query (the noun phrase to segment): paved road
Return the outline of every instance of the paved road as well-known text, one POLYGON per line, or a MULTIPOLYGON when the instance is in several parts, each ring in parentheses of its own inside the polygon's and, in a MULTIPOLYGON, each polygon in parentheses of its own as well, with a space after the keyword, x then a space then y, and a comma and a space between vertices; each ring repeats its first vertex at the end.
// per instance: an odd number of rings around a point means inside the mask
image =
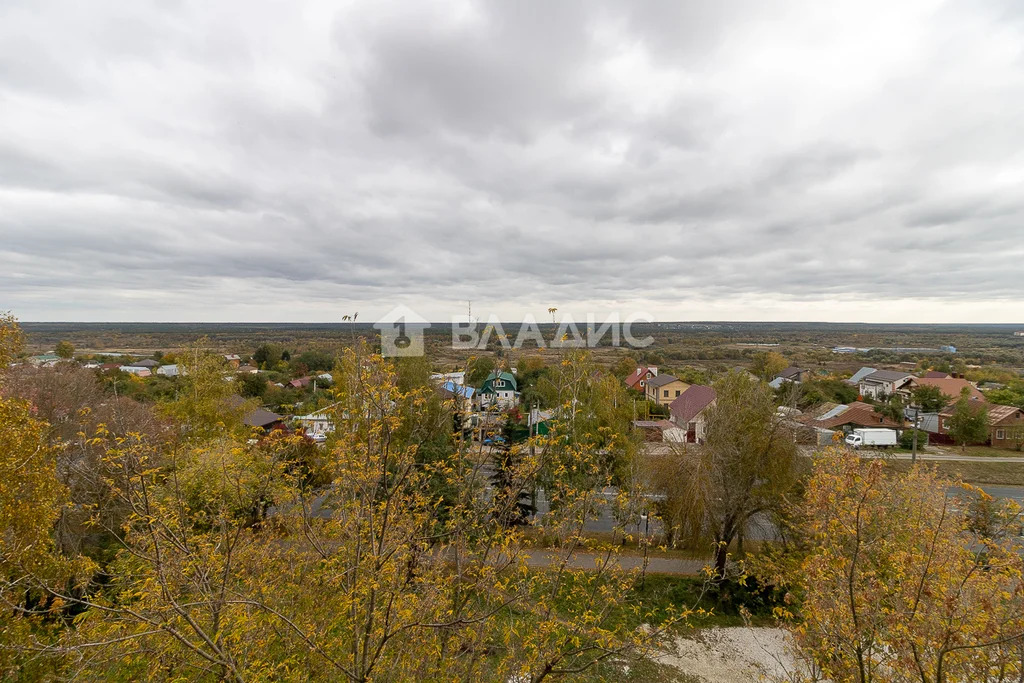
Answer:
MULTIPOLYGON (((947 449, 929 445, 929 451, 925 453, 919 453, 917 457, 921 460, 950 461, 979 462, 999 462, 1024 464, 1024 456, 972 456, 959 454, 956 449, 947 449)), ((858 453, 861 457, 870 458, 879 457, 903 460, 909 460, 913 457, 910 453, 860 449, 858 453)), ((652 442, 644 445, 644 450, 647 455, 663 455, 672 453, 674 448, 680 447, 671 444, 652 442)), ((800 446, 799 450, 804 456, 809 456, 822 448, 817 446, 800 446)))
POLYGON ((1024 486, 983 484, 985 485, 976 485, 995 499, 1012 499, 1024 507, 1024 486))
MULTIPOLYGON (((710 562, 710 558, 706 560, 665 557, 650 557, 648 561, 647 572, 657 574, 690 575, 697 575, 710 562)), ((548 567, 561 561, 560 557, 556 552, 543 550, 527 551, 527 564, 532 567, 548 567)), ((570 560, 569 564, 572 568, 594 570, 598 559, 603 560, 605 556, 601 554, 580 552, 575 554, 570 560)), ((632 555, 617 555, 616 560, 619 567, 627 570, 638 569, 642 568, 644 557, 632 555)))
MULTIPOLYGON (((925 461, 949 461, 995 463, 1013 463, 1024 464, 1024 457, 1008 456, 972 456, 930 452, 928 453, 918 453, 917 459, 925 461)), ((904 460, 912 460, 912 453, 891 453, 883 451, 871 451, 863 450, 858 452, 861 457, 868 458, 882 458, 904 460)))

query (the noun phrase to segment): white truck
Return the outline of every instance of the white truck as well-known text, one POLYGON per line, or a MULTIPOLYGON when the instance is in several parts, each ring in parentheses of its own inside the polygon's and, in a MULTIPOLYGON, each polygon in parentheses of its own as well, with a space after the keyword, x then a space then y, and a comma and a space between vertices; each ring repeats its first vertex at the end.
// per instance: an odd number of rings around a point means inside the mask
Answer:
POLYGON ((857 449, 861 447, 885 448, 897 445, 897 433, 895 429, 879 428, 856 428, 845 438, 845 443, 852 448, 857 449))

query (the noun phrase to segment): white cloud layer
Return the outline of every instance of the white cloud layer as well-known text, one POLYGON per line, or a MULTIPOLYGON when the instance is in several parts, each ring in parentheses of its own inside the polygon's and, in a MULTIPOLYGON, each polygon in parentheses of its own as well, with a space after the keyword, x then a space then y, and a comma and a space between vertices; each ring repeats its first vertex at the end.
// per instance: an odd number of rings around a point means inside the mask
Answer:
POLYGON ((1024 313, 1024 6, 1012 0, 941 2, 596 2, 149 2, 8 0, 0 5, 0 306, 27 320, 335 321, 356 310, 373 320, 401 301, 435 320, 463 312, 468 298, 478 311, 510 318, 556 306, 574 314, 647 311, 662 319, 1020 322, 1024 313))

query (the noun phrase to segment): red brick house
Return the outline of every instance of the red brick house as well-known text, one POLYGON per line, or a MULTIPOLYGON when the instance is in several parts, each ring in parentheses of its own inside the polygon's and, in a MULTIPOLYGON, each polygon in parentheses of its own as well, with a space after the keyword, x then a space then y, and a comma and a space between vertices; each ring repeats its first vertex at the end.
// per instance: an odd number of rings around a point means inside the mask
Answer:
POLYGON ((1024 449, 1024 410, 1013 406, 993 405, 989 410, 990 438, 990 445, 997 448, 1013 449, 1020 450, 1024 449))
MULTIPOLYGON (((1013 406, 993 405, 986 405, 988 410, 989 432, 988 444, 993 447, 1007 449, 1019 449, 1024 448, 1024 410, 1013 406)), ((954 403, 939 413, 938 430, 939 435, 948 435, 949 421, 956 407, 954 403)))

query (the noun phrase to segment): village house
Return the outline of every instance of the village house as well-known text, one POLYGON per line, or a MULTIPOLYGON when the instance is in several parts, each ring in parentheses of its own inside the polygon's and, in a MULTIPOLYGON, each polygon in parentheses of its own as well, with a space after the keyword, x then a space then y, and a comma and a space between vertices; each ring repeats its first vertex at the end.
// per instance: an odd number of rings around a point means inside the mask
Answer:
POLYGON ((254 374, 258 373, 258 368, 254 366, 246 364, 247 365, 241 365, 237 367, 236 372, 239 374, 254 374))
POLYGON ((117 368, 123 372, 142 378, 148 377, 152 375, 150 368, 137 365, 122 365, 117 368))
POLYGON ((966 379, 953 377, 932 377, 924 376, 919 378, 913 378, 906 390, 908 394, 918 387, 927 386, 937 387, 950 402, 957 400, 966 388, 971 399, 984 401, 984 396, 980 390, 966 379))
POLYGON ((239 355, 235 354, 227 354, 223 356, 225 360, 233 369, 238 368, 241 364, 241 360, 239 355))
POLYGON ((450 382, 461 386, 465 384, 465 377, 466 373, 462 370, 457 372, 441 373, 433 373, 430 378, 431 380, 439 383, 450 382))
POLYGON ((877 371, 877 368, 866 367, 862 367, 849 378, 842 381, 851 386, 859 387, 860 382, 867 376, 877 371))
POLYGON ((478 393, 480 407, 484 409, 495 407, 504 410, 518 405, 520 395, 517 389, 517 382, 514 375, 508 372, 492 371, 484 381, 478 393))
POLYGON ((438 386, 438 390, 445 401, 451 401, 453 405, 453 416, 456 431, 467 430, 471 427, 472 421, 473 399, 476 390, 472 387, 459 384, 452 380, 446 380, 438 386))
POLYGON ((243 423, 248 426, 261 429, 268 431, 279 429, 284 429, 284 417, 270 411, 264 408, 257 408, 244 415, 243 419, 243 423))
POLYGON ((680 443, 685 441, 686 434, 685 430, 681 428, 671 421, 663 419, 661 420, 637 420, 633 421, 633 428, 641 432, 645 442, 676 442, 680 443))
POLYGON ((328 435, 334 432, 336 419, 335 408, 339 403, 335 403, 305 415, 298 416, 294 418, 305 435, 315 442, 320 443, 326 441, 328 435))
POLYGON ((155 374, 167 377, 174 377, 179 376, 180 372, 178 364, 168 364, 166 365, 161 365, 156 369, 155 374))
MULTIPOLYGON (((1024 410, 1013 406, 995 405, 987 405, 989 428, 987 443, 995 448, 1014 449, 1021 449, 1024 445, 1024 410)), ((938 416, 936 433, 942 436, 948 437, 950 426, 950 420, 956 409, 955 403, 938 412, 938 416)))
POLYGON ((778 388, 782 384, 787 382, 800 383, 806 382, 810 379, 812 374, 811 370, 791 366, 781 371, 769 384, 774 388, 778 388))
POLYGON ((875 411, 874 406, 858 401, 847 405, 839 405, 819 416, 807 415, 798 416, 795 420, 811 427, 820 429, 849 431, 858 427, 884 427, 896 429, 902 428, 903 425, 875 411))
POLYGON ((661 405, 667 406, 687 389, 689 385, 676 377, 668 374, 656 375, 646 381, 646 390, 645 394, 648 400, 655 402, 661 405))
POLYGON ((862 397, 869 397, 877 399, 895 394, 905 389, 914 378, 912 374, 903 371, 881 370, 876 371, 863 377, 859 383, 859 392, 862 397))
POLYGON ((681 428, 685 430, 684 440, 689 443, 704 444, 706 433, 706 411, 714 404, 716 397, 715 391, 712 387, 701 385, 691 385, 677 398, 673 400, 669 407, 670 409, 671 421, 681 428))
POLYGON ((631 389, 646 393, 646 382, 658 374, 658 368, 654 366, 639 366, 628 376, 624 380, 627 386, 631 389))
POLYGON ((1022 450, 1024 446, 1024 410, 1013 406, 994 405, 989 408, 990 446, 998 448, 1022 450))

